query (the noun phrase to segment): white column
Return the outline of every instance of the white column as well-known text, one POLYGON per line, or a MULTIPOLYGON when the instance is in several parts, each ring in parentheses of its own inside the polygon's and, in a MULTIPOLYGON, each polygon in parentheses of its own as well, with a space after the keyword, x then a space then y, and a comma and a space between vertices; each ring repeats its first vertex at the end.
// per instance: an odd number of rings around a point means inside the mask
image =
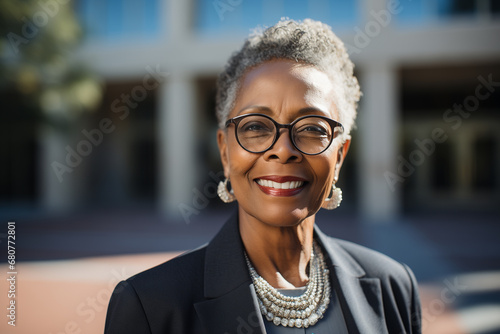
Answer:
POLYGON ((196 153, 196 148, 195 89, 194 81, 186 75, 171 73, 162 85, 160 90, 158 123, 159 169, 159 180, 160 184, 159 195, 159 203, 161 211, 170 215, 179 215, 179 205, 183 203, 190 206, 193 201, 193 190, 197 183, 198 175, 196 153))
POLYGON ((70 137, 48 126, 41 126, 39 133, 41 148, 39 159, 39 173, 40 187, 39 204, 43 210, 53 212, 63 212, 74 208, 77 203, 78 192, 78 180, 80 163, 75 166, 68 166, 66 159, 68 153, 64 148, 70 144, 70 137))
POLYGON ((192 28, 193 12, 194 11, 193 7, 194 1, 163 0, 167 13, 167 20, 165 28, 166 28, 170 41, 182 40, 189 36, 192 28))
POLYGON ((359 141, 359 160, 360 190, 359 188, 361 214, 364 221, 373 222, 393 222, 398 218, 401 200, 401 183, 391 189, 384 175, 386 171, 397 172, 397 157, 398 141, 397 133, 399 125, 399 120, 397 106, 397 73, 387 64, 370 64, 361 73, 361 86, 363 93, 362 103, 359 116, 357 136, 359 141))

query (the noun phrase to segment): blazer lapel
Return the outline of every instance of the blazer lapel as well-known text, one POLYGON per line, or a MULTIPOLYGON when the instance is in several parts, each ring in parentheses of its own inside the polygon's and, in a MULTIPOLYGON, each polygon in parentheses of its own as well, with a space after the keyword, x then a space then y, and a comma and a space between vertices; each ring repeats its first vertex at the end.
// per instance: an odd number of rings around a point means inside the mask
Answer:
POLYGON ((328 254, 329 258, 333 289, 337 293, 349 333, 376 334, 382 334, 387 333, 381 297, 381 291, 380 280, 377 278, 363 278, 365 272, 357 262, 332 238, 326 236, 316 227, 315 232, 324 248, 328 254))
POLYGON ((258 300, 249 274, 244 256, 244 248, 240 236, 237 218, 235 214, 223 227, 207 247, 205 260, 204 281, 204 293, 206 300, 194 305, 197 313, 208 333, 248 333, 265 334, 265 329, 258 305, 258 300))

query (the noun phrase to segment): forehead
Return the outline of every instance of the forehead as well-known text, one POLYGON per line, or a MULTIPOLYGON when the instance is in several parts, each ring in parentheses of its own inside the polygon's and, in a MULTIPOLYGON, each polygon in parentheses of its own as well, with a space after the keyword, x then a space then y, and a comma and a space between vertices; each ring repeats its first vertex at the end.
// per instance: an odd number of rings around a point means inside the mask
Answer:
POLYGON ((233 117, 244 112, 246 108, 255 105, 267 107, 275 113, 283 114, 283 112, 292 113, 304 108, 317 109, 317 113, 337 119, 337 113, 335 101, 335 91, 333 83, 325 73, 310 64, 299 63, 289 60, 271 60, 263 63, 251 69, 242 77, 235 107, 232 113, 233 117))

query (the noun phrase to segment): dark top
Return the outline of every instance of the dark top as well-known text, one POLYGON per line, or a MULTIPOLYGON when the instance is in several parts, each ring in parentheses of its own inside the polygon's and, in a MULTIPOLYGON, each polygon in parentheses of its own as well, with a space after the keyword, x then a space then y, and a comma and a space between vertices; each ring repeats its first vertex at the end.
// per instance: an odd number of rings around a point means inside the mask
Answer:
MULTIPOLYGON (((258 306, 257 298, 245 260, 243 244, 240 237, 237 215, 234 215, 222 228, 210 243, 132 277, 118 284, 110 300, 104 334, 137 334, 194 333, 199 334, 254 333, 267 333, 258 306)), ((376 334, 391 333, 395 334, 410 333, 420 333, 421 312, 415 278, 409 268, 379 253, 356 244, 326 236, 316 226, 315 238, 322 248, 331 275, 332 289, 336 292, 349 333, 376 334)))

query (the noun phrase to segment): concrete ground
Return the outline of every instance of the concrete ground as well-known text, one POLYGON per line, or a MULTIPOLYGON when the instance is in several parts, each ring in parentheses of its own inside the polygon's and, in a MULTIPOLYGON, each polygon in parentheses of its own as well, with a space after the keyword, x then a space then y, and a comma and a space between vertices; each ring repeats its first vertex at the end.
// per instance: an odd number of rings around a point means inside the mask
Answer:
MULTIPOLYGON (((104 324, 105 310, 112 289, 118 281, 171 258, 182 251, 194 248, 210 240, 231 213, 227 210, 207 211, 192 216, 189 223, 181 219, 165 218, 146 210, 125 212, 107 211, 46 217, 15 216, 1 217, 0 241, 6 242, 7 221, 16 220, 17 292, 17 327, 8 326, 6 319, 0 323, 0 333, 53 333, 101 333, 104 324)), ((318 213, 317 223, 325 233, 373 248, 409 265, 414 271, 419 282, 423 304, 423 328, 425 334, 480 334, 500 334, 500 223, 495 216, 438 215, 412 216, 392 224, 363 224, 351 216, 332 212, 318 213)), ((5 278, 9 268, 5 265, 0 267, 0 297, 2 305, 8 305, 7 294, 9 287, 5 278)))

